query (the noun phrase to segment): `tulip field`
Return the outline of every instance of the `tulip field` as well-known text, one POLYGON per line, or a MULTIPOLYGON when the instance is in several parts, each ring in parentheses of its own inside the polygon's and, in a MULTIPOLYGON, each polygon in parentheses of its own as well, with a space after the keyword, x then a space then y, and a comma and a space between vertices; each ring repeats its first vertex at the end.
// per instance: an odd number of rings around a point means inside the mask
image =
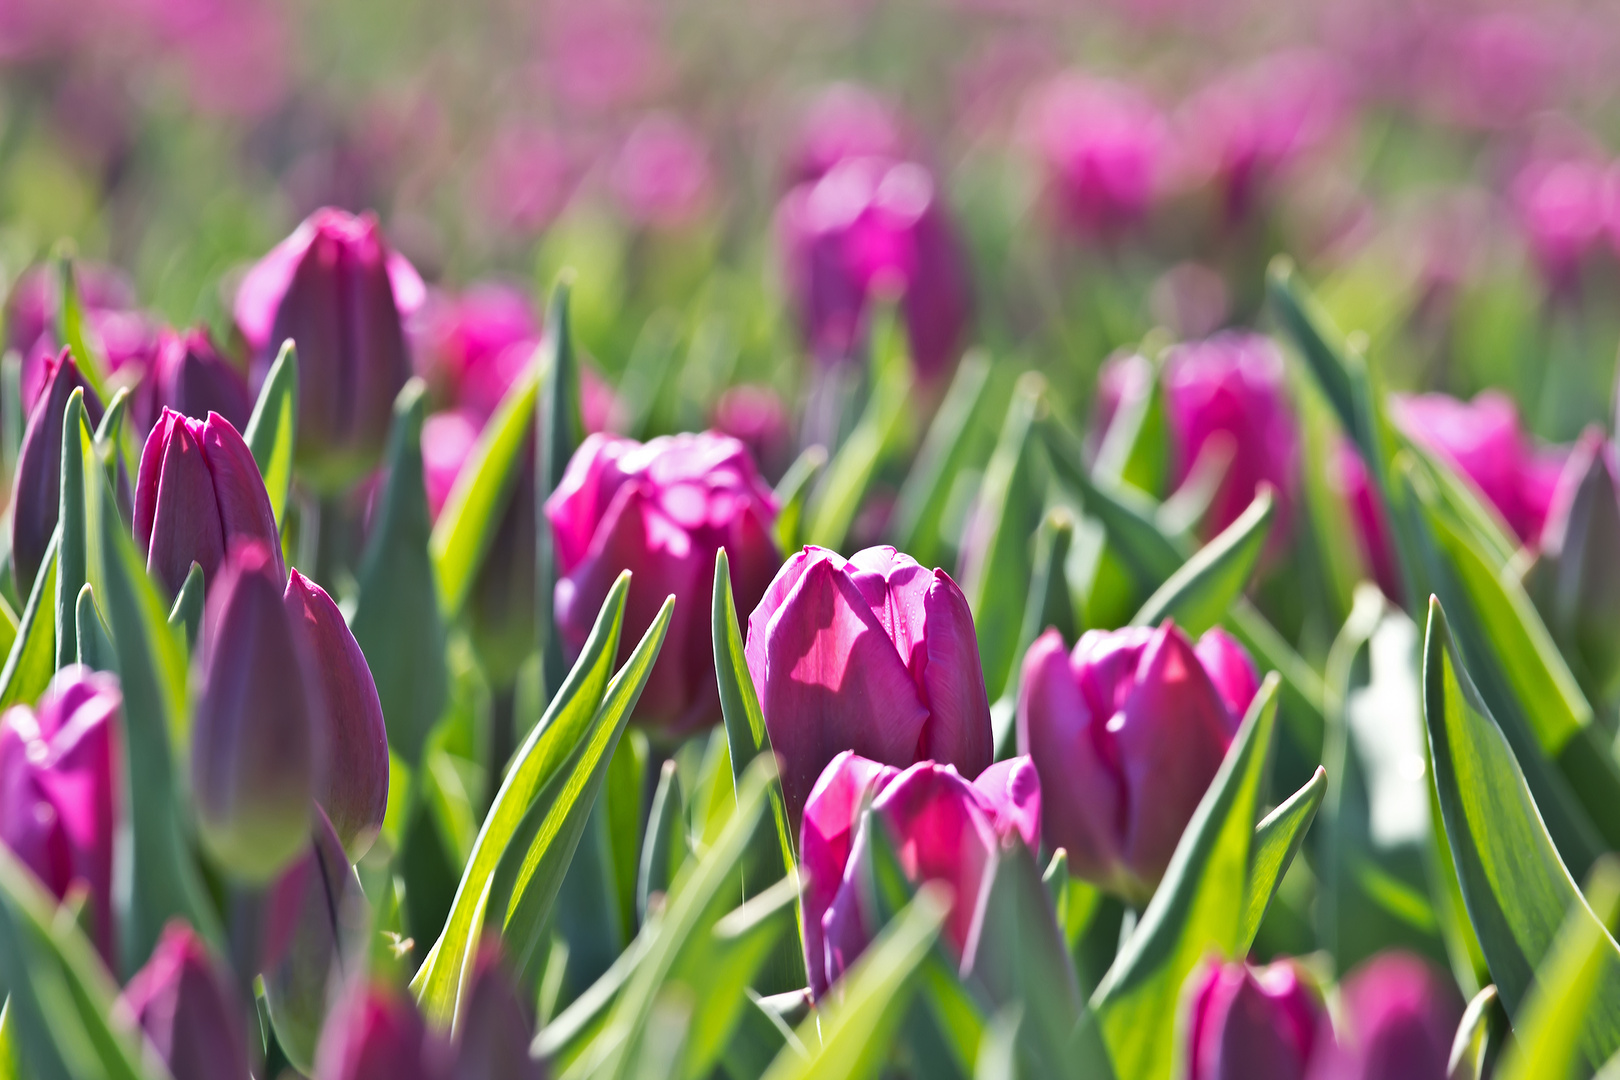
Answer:
POLYGON ((1086 0, 863 0, 859 2, 215 0, 0 0, 0 1080, 1558 1080, 1620 1077, 1620 158, 1620 12, 1575 0, 1086 0))

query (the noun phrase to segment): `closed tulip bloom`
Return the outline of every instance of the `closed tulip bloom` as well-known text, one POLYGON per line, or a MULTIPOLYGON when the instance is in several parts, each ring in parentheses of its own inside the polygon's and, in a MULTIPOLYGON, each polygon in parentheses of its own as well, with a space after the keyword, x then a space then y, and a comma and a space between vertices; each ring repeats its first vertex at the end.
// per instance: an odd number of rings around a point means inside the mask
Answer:
POLYGON ((1252 968, 1241 962, 1217 964, 1193 975, 1197 988, 1190 1002, 1183 1049, 1186 1080, 1304 1080, 1319 1045, 1331 1042, 1331 1026, 1320 995, 1294 964, 1283 960, 1264 968, 1252 968))
POLYGON ((1146 902, 1156 887, 1185 828, 1223 759, 1258 682, 1240 647, 1229 639, 1205 637, 1199 650, 1169 621, 1157 628, 1132 627, 1114 631, 1088 631, 1069 654, 1056 630, 1048 630, 1031 648, 1024 661, 1017 712, 1019 749, 1031 756, 1044 788, 1042 831, 1051 845, 1067 848, 1072 871, 1136 903, 1146 902))
POLYGON ((847 560, 826 549, 808 546, 786 562, 749 618, 745 653, 773 747, 781 764, 781 778, 790 819, 796 823, 818 777, 840 751, 851 750, 865 758, 902 768, 920 760, 933 760, 976 776, 991 764, 993 748, 989 709, 971 613, 960 589, 942 569, 929 570, 890 547, 869 547, 847 560))
POLYGON ((530 1056, 529 1048, 533 1035, 533 1025, 529 1013, 512 980, 502 966, 498 941, 491 937, 481 944, 475 962, 466 1008, 466 1018, 460 1030, 451 1080, 543 1080, 547 1070, 530 1056))
POLYGON ((313 1080, 445 1080, 448 1074, 447 1049, 428 1032, 413 1002, 387 987, 356 986, 328 1018, 317 1057, 313 1080))
POLYGON ((771 531, 778 503, 740 441, 713 433, 661 437, 645 444, 598 434, 584 440, 544 508, 554 539, 559 576, 555 591, 555 614, 566 648, 577 654, 613 584, 622 570, 633 571, 620 643, 620 662, 627 658, 669 594, 677 598, 674 620, 638 705, 637 720, 670 736, 683 735, 718 718, 718 695, 712 651, 711 608, 716 552, 726 549, 738 610, 747 612, 765 592, 780 559, 771 531))
POLYGON ((1340 982, 1342 1024, 1337 1045, 1312 1073, 1312 1080, 1446 1080, 1453 1037, 1464 1008, 1455 986, 1426 961, 1407 953, 1389 950, 1368 960, 1340 982))
POLYGON ((302 627, 284 602, 280 570, 268 548, 252 542, 231 550, 208 596, 200 647, 201 691, 192 726, 191 779, 200 836, 209 853, 231 874, 251 882, 268 882, 303 851, 308 841, 312 799, 324 781, 326 719, 322 691, 323 677, 302 627))
POLYGON ((49 366, 44 387, 30 411, 17 462, 12 489, 12 567, 18 596, 28 597, 59 520, 62 439, 66 406, 74 389, 83 389, 85 410, 92 425, 99 424, 103 411, 99 398, 83 378, 69 351, 64 348, 49 366))
POLYGON ((295 569, 290 572, 284 598, 290 617, 300 626, 318 663, 318 692, 323 700, 320 714, 325 718, 326 780, 316 795, 351 860, 358 861, 370 847, 382 825, 387 803, 389 780, 389 753, 385 722, 375 684, 368 665, 341 612, 326 591, 295 569))
POLYGON ((289 1061, 306 1074, 312 1068, 327 1010, 331 981, 342 974, 343 933, 349 928, 349 912, 362 898, 359 883, 327 816, 317 809, 309 847, 301 858, 289 867, 270 890, 263 973, 265 1004, 289 1061))
POLYGON ((1546 587, 1537 599, 1548 624, 1574 666, 1608 697, 1620 675, 1620 578, 1612 555, 1620 546, 1620 468, 1616 466, 1613 449, 1600 429, 1592 428, 1582 435, 1560 478, 1540 540, 1546 587))
POLYGON ((940 880, 952 886, 953 904, 944 931, 966 968, 970 967, 998 847, 1016 837, 1038 849, 1039 833, 1031 828, 1039 818, 1040 786, 1026 757, 989 769, 971 785, 951 766, 922 761, 901 772, 845 752, 829 765, 812 795, 804 827, 807 881, 804 896, 807 961, 813 993, 819 995, 857 959, 877 929, 871 914, 863 911, 855 871, 869 838, 857 831, 858 816, 867 799, 895 842, 902 871, 912 883, 940 880))
POLYGON ((901 130, 892 109, 867 88, 854 83, 839 83, 823 89, 807 108, 789 160, 788 172, 792 182, 815 181, 845 159, 862 157, 899 157, 904 149, 901 130))
POLYGON ((211 412, 217 412, 239 431, 244 430, 250 419, 254 403, 244 377, 219 354, 206 327, 185 331, 165 330, 160 334, 150 364, 133 398, 133 416, 139 431, 148 432, 157 424, 165 408, 192 419, 205 420, 211 412))
POLYGON ((237 543, 256 542, 267 552, 278 576, 282 574, 279 534, 261 473, 243 439, 229 421, 216 412, 199 422, 166 407, 145 443, 137 476, 134 509, 134 536, 151 572, 172 594, 179 592, 194 561, 201 566, 206 582, 211 586, 228 549, 237 543))
POLYGON ((304 476, 321 490, 340 490, 378 462, 384 448, 395 397, 412 371, 401 320, 421 305, 426 291, 414 268, 387 244, 373 214, 357 216, 329 208, 315 212, 249 272, 237 293, 234 318, 253 353, 252 372, 256 381, 263 379, 282 342, 290 337, 298 348, 299 384, 297 461, 304 476))
POLYGON ((203 941, 185 923, 177 920, 167 925, 150 959, 131 979, 121 998, 136 1018, 174 1080, 217 1080, 251 1075, 241 1013, 203 941))
POLYGON ((114 957, 113 858, 118 782, 115 764, 122 697, 115 677, 75 665, 59 670, 36 708, 17 704, 0 716, 0 839, 59 901, 82 889, 86 901, 91 935, 104 960, 111 965, 114 957))
POLYGON ((1212 439, 1228 439, 1232 456, 1204 523, 1205 534, 1210 537, 1230 524, 1250 505, 1262 483, 1270 484, 1277 500, 1275 520, 1283 526, 1275 531, 1273 549, 1284 538, 1299 480, 1299 434, 1288 396, 1282 354, 1271 339, 1251 333, 1223 332, 1205 340, 1174 347, 1165 358, 1163 375, 1168 418, 1173 444, 1173 482, 1184 481, 1212 439))
POLYGON ((1154 103, 1134 87, 1071 73, 1058 77, 1036 92, 1029 104, 1023 121, 1029 140, 1047 168, 1049 194, 1066 224, 1084 236, 1114 239, 1145 217, 1163 186, 1169 140, 1167 120, 1154 103))

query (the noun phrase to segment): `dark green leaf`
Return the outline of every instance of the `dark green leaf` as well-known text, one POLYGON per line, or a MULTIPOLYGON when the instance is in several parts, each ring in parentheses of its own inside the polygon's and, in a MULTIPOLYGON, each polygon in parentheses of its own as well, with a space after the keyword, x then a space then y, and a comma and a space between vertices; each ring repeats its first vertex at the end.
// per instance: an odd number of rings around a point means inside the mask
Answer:
POLYGON ((85 470, 94 460, 85 411, 83 389, 75 388, 69 398, 64 418, 59 491, 59 539, 55 588, 56 624, 56 665, 58 669, 72 663, 77 653, 76 607, 80 592, 86 583, 89 539, 86 526, 85 470))
POLYGON ((875 386, 858 423, 833 455, 812 504, 805 538, 807 542, 840 551, 884 456, 901 431, 911 403, 912 378, 909 364, 891 362, 878 370, 875 386))
POLYGON ((1267 275, 1267 297, 1278 319, 1305 359, 1346 431, 1355 432, 1358 428, 1350 374, 1347 370, 1342 344, 1337 341, 1337 333, 1300 283, 1292 261, 1284 257, 1277 257, 1271 262, 1267 275))
POLYGON ((642 922, 646 922, 655 897, 663 897, 691 852, 676 764, 672 759, 664 761, 649 815, 640 862, 636 895, 638 916, 642 922))
POLYGON ((32 704, 43 693, 55 670, 55 586, 58 548, 61 536, 60 523, 49 544, 20 621, 4 667, 0 672, 0 709, 20 702, 32 704))
POLYGON ((1057 628, 1067 643, 1076 640, 1079 624, 1066 574, 1065 567, 1075 530, 1074 516, 1064 507, 1054 507, 1043 519, 1034 539, 1034 560, 1017 644, 1005 687, 991 710, 997 759, 1012 755, 1015 740, 1014 719, 1023 658, 1040 634, 1049 627, 1057 628))
POLYGON ((202 618, 205 594, 205 582, 200 564, 194 560, 167 618, 169 626, 183 633, 188 649, 195 648, 202 618))
POLYGON ((58 309, 56 313, 57 339, 69 348, 86 382, 94 389, 101 400, 107 400, 106 381, 109 371, 106 357, 94 341, 78 285, 73 255, 64 247, 59 245, 54 257, 58 281, 58 309))
POLYGON ((87 582, 82 588, 75 606, 76 614, 77 639, 74 661, 96 670, 114 670, 116 658, 108 633, 94 602, 92 587, 87 582))
POLYGON ((1262 486, 1248 508, 1165 581, 1132 620, 1134 626, 1158 626, 1165 618, 1173 618, 1188 635, 1195 638, 1222 621, 1234 602, 1242 595, 1257 564, 1268 535, 1274 500, 1270 486, 1262 486))
POLYGON ((1267 908, 1299 848, 1325 794, 1327 785, 1325 769, 1318 767, 1310 782, 1269 814, 1257 825, 1245 893, 1245 914, 1239 938, 1245 949, 1253 942, 1267 908))
POLYGON ((243 436, 263 476, 277 525, 283 525, 293 472, 296 441, 298 388, 299 377, 296 347, 289 338, 281 344, 276 358, 267 373, 243 436))
POLYGON ((547 690, 560 685, 567 669, 560 641, 555 631, 553 611, 556 570, 552 534, 544 514, 544 503, 559 484, 571 458, 584 436, 579 369, 574 353, 569 300, 573 281, 572 271, 565 271, 554 287, 540 348, 544 373, 535 399, 537 435, 536 501, 536 547, 537 628, 544 683, 547 690))
POLYGON ((891 528, 898 549, 908 553, 925 566, 937 565, 945 552, 941 532, 953 482, 974 447, 969 433, 984 399, 991 366, 988 354, 974 349, 964 357, 939 408, 898 495, 894 509, 891 528))

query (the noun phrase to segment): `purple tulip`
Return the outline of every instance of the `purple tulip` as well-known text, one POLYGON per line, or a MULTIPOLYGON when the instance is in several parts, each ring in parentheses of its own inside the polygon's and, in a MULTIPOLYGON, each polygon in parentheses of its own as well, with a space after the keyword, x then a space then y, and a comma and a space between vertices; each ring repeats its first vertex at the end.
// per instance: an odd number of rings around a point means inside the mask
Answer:
POLYGON ((1523 167, 1513 181, 1512 197, 1534 258, 1553 287, 1566 290, 1574 287, 1582 263, 1605 239, 1615 193, 1620 181, 1608 163, 1595 155, 1534 158, 1523 167))
POLYGON ((1257 334, 1223 332, 1200 342, 1177 345, 1165 358, 1163 379, 1174 453, 1173 482, 1185 480, 1210 441, 1218 437, 1228 440, 1233 455, 1204 522, 1205 535, 1214 535, 1231 523, 1250 505, 1261 483, 1271 484, 1277 501, 1275 520, 1285 526, 1274 531, 1272 549, 1284 540, 1299 477, 1299 436, 1287 394, 1283 357, 1273 341, 1257 334))
POLYGON ((159 336, 151 362, 135 394, 132 417, 140 431, 149 432, 159 421, 166 407, 191 419, 204 420, 212 412, 217 412, 239 431, 245 429, 251 416, 254 402, 242 375, 218 353, 206 327, 182 332, 164 330, 159 336))
POLYGON ((412 1001, 383 986, 360 986, 353 989, 326 1020, 312 1080, 445 1080, 448 1074, 448 1050, 426 1027, 412 1001))
POLYGON ((1338 1043, 1312 1073, 1312 1080, 1445 1080, 1454 1034, 1463 1012, 1462 1002, 1454 985, 1423 960, 1411 954, 1387 950, 1364 963, 1340 982, 1342 1023, 1338 1043))
POLYGON ((236 296, 235 319, 253 353, 252 374, 261 382, 284 339, 293 339, 299 355, 298 462, 306 478, 322 489, 340 490, 374 465, 383 452, 395 397, 412 371, 401 321, 422 304, 426 289, 411 264, 388 246, 373 215, 354 216, 328 207, 313 214, 248 273, 236 296))
POLYGON ((479 427, 493 414, 509 386, 531 361, 541 337, 541 326, 526 295, 518 289, 503 284, 487 283, 470 288, 458 296, 434 293, 411 323, 418 368, 443 399, 455 402, 459 408, 477 417, 479 427))
POLYGON ((248 1077, 250 1069, 241 1013, 203 941, 182 921, 171 922, 165 929, 150 959, 130 980, 122 996, 122 1003, 131 1011, 175 1080, 217 1080, 224 1077, 248 1077))
POLYGON ((991 870, 999 846, 1016 836, 1038 851, 1041 790, 1034 768, 1026 757, 996 764, 969 785, 952 766, 922 761, 902 772, 844 751, 821 774, 806 806, 801 850, 805 881, 803 898, 806 956, 812 993, 819 997, 864 950, 877 928, 862 910, 855 872, 867 839, 857 831, 859 814, 869 799, 873 813, 889 828, 903 870, 912 883, 943 879, 952 886, 954 899, 945 932, 966 965, 970 963, 987 895, 991 870))
POLYGON ((797 823, 815 782, 838 753, 849 749, 865 758, 902 768, 923 759, 953 765, 966 775, 977 775, 991 764, 993 748, 989 709, 972 618, 964 595, 944 570, 929 570, 890 547, 867 548, 847 560, 824 548, 806 547, 782 567, 749 618, 745 653, 779 766, 790 821, 797 823))
POLYGON ((502 967, 498 941, 490 936, 480 946, 474 965, 463 1025, 460 1030, 451 1080, 542 1080, 546 1069, 528 1053, 533 1034, 533 1023, 512 979, 502 967))
MULTIPOLYGON (((51 264, 38 264, 20 276, 10 294, 5 313, 6 347, 17 351, 24 360, 21 375, 22 406, 25 413, 30 412, 47 385, 63 344, 57 340, 56 321, 59 307, 58 268, 51 264)), ((129 279, 115 268, 97 263, 75 262, 74 269, 80 299, 90 334, 96 339, 112 371, 146 357, 155 339, 150 321, 134 309, 135 295, 129 279)))
POLYGON ((319 715, 326 719, 327 780, 316 796, 352 861, 358 861, 371 846, 382 826, 389 788, 389 754, 386 727, 375 684, 365 658, 339 610, 326 591, 295 569, 290 572, 284 596, 289 616, 300 626, 313 654, 318 660, 319 681, 316 688, 323 700, 319 715))
POLYGON ((627 135, 610 170, 609 183, 623 212, 637 225, 671 229, 696 221, 713 201, 714 178, 707 149, 698 133, 671 114, 656 113, 643 118, 627 135))
POLYGON ((899 125, 893 111, 868 89, 857 84, 841 83, 825 88, 808 107, 789 160, 789 179, 795 184, 819 179, 842 161, 853 158, 903 156, 904 148, 899 125))
POLYGON ((1071 73, 1059 77, 1040 89, 1030 101, 1025 120, 1029 138, 1047 168, 1050 195, 1064 221, 1081 235, 1111 239, 1140 222, 1162 190, 1169 139, 1168 122, 1154 103, 1133 87, 1071 73))
POLYGON ((1319 1045, 1331 1044, 1331 1024, 1319 992, 1292 962, 1282 961, 1258 970, 1240 962, 1213 965, 1191 977, 1200 981, 1191 1002, 1184 1047, 1185 1080, 1304 1080, 1319 1045))
POLYGON ((270 549, 251 541, 230 550, 210 591, 201 635, 200 668, 202 688, 192 723, 191 780, 200 837, 213 857, 231 874, 251 882, 268 882, 305 849, 309 837, 311 802, 324 780, 326 719, 323 696, 324 673, 317 664, 331 661, 313 653, 303 627, 284 600, 280 567, 270 549))
POLYGON ((304 1071, 311 1068, 328 1007, 330 983, 342 970, 343 933, 349 926, 351 909, 360 898, 359 884, 327 815, 316 808, 312 842, 303 856, 284 872, 269 892, 267 923, 262 961, 265 1003, 288 1059, 304 1071))
POLYGON ((718 693, 712 654, 711 607, 716 552, 726 549, 739 612, 748 610, 764 594, 780 558, 770 531, 778 506, 742 443, 713 432, 661 437, 645 444, 598 434, 589 436, 576 452, 544 508, 555 543, 559 577, 555 591, 555 614, 566 648, 575 652, 582 648, 597 615, 620 571, 633 571, 620 643, 620 661, 626 659, 670 593, 677 597, 674 620, 642 696, 636 719, 671 736, 687 734, 717 717, 718 693))
POLYGON ((59 901, 82 889, 88 905, 90 934, 109 967, 114 957, 113 852, 118 795, 117 746, 122 698, 115 677, 74 665, 59 670, 36 709, 17 704, 0 716, 0 839, 59 901))
POLYGON ((934 179, 922 165, 871 156, 844 160, 817 180, 799 185, 786 194, 777 211, 776 226, 788 283, 808 345, 817 359, 832 364, 850 358, 865 327, 868 303, 874 292, 888 290, 898 295, 916 370, 924 377, 938 376, 954 365, 967 325, 972 292, 962 253, 943 207, 934 179))
POLYGON ((1468 403, 1437 393, 1392 399, 1392 416, 1411 437, 1457 469, 1499 513, 1518 539, 1529 544, 1540 536, 1568 448, 1538 449, 1521 429, 1516 405, 1505 394, 1485 390, 1468 403))
POLYGON ((1047 630, 1030 649, 1023 663, 1017 712, 1018 748, 1031 756, 1044 788, 1042 829, 1051 845, 1066 847, 1073 872, 1139 904, 1154 892, 1186 825, 1219 767, 1258 683, 1251 662, 1236 643, 1217 630, 1206 634, 1197 648, 1169 620, 1158 628, 1132 627, 1114 631, 1087 631, 1069 655, 1057 630, 1047 630))
POLYGON ((92 425, 99 424, 104 410, 98 397, 83 378, 67 348, 49 366, 45 388, 32 408, 20 448, 12 490, 12 568, 19 597, 29 596, 58 522, 60 499, 61 462, 65 409, 74 389, 83 389, 85 409, 92 425))
POLYGON ((134 535, 151 572, 173 595, 181 589, 194 561, 201 566, 206 582, 211 585, 228 549, 239 542, 259 542, 270 557, 279 576, 282 572, 279 532, 261 474, 245 442, 228 420, 212 412, 205 421, 194 420, 165 407, 144 446, 137 477, 134 505, 134 535))

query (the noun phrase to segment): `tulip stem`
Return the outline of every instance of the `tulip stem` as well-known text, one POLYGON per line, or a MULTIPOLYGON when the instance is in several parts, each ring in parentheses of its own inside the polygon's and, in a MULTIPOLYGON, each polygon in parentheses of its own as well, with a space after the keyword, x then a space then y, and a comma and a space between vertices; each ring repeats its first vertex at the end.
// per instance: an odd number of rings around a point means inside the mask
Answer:
MULTIPOLYGON (((241 1019, 256 1021, 256 982, 266 942, 267 922, 267 890, 259 886, 233 884, 228 887, 227 910, 229 961, 238 1007, 242 1010, 241 1019)), ((263 1050, 258 1039, 249 1039, 250 1051, 256 1059, 263 1050)))

